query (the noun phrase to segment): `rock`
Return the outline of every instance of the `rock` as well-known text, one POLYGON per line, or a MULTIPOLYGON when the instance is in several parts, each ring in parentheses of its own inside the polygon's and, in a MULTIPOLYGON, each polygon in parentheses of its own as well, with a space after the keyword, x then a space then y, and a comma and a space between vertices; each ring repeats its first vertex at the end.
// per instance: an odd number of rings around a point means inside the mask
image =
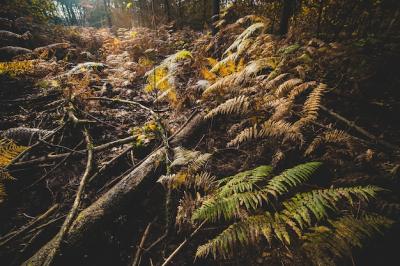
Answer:
POLYGON ((13 22, 11 20, 4 18, 0 18, 0 30, 11 30, 13 25, 13 22))
POLYGON ((30 32, 28 31, 21 35, 8 31, 4 30, 0 30, 0 47, 9 46, 18 46, 22 45, 27 41, 32 38, 32 36, 30 32))
POLYGON ((32 50, 26 48, 13 46, 8 46, 4 47, 1 47, 0 50, 0 61, 9 61, 15 57, 20 55, 29 54, 33 52, 32 50))
POLYGON ((71 46, 70 43, 55 43, 49 45, 37 48, 33 50, 35 54, 41 55, 42 54, 47 54, 49 58, 53 57, 54 55, 57 59, 61 59, 63 58, 67 55, 68 51, 71 46))

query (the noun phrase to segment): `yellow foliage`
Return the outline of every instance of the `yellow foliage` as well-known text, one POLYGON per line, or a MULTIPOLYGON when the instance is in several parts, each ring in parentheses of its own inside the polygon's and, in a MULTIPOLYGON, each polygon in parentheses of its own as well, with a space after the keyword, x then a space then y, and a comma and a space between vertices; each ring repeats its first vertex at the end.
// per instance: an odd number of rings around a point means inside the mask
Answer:
POLYGON ((130 36, 132 39, 136 38, 137 34, 139 34, 135 31, 131 31, 133 32, 130 32, 130 36))
POLYGON ((190 58, 193 58, 192 54, 190 54, 192 53, 186 50, 182 50, 182 51, 177 52, 174 57, 175 59, 174 61, 190 58))
POLYGON ((8 75, 12 77, 15 77, 20 75, 25 74, 33 70, 34 66, 33 60, 27 60, 23 61, 4 62, 0 62, 0 75, 8 75))
POLYGON ((149 67, 153 66, 154 62, 146 57, 140 57, 138 61, 139 65, 145 67, 149 67))
POLYGON ((26 147, 15 144, 12 140, 6 139, 1 139, 0 137, 0 201, 1 203, 4 199, 6 195, 3 182, 1 181, 8 180, 12 180, 13 178, 4 168, 10 164, 14 158, 15 158, 22 152, 26 149, 26 147))
POLYGON ((202 77, 206 80, 211 81, 215 81, 217 79, 217 75, 214 73, 213 73, 205 67, 204 66, 201 70, 202 77))
POLYGON ((13 140, 5 139, 0 139, 0 167, 5 167, 17 156, 27 148, 23 146, 19 146, 12 141, 13 140))
POLYGON ((132 131, 133 136, 137 138, 134 144, 135 147, 139 147, 143 146, 151 141, 157 137, 157 132, 161 131, 160 130, 156 122, 152 120, 150 121, 145 123, 145 125, 141 127, 135 127, 131 129, 132 131))
POLYGON ((213 58, 207 58, 207 60, 210 66, 213 67, 219 62, 215 59, 213 58))
POLYGON ((148 83, 145 88, 145 92, 150 92, 156 89, 163 91, 168 90, 170 87, 169 83, 167 78, 166 78, 168 73, 166 68, 162 67, 159 67, 154 69, 150 75, 148 75, 147 79, 148 83))
POLYGON ((161 91, 162 93, 158 98, 158 100, 162 99, 167 98, 172 105, 176 105, 178 102, 175 88, 174 83, 174 79, 176 72, 177 65, 177 61, 188 59, 194 59, 190 51, 182 50, 170 56, 163 61, 160 65, 156 67, 151 71, 146 74, 147 78, 147 84, 144 89, 147 92, 151 92, 155 90, 161 91))

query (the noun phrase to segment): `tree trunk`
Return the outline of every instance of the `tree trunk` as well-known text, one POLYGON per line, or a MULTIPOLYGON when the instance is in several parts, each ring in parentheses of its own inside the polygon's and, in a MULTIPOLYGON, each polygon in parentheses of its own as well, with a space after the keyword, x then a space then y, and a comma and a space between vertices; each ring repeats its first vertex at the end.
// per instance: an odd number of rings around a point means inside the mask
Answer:
POLYGON ((110 11, 109 1, 107 0, 103 0, 105 11, 107 19, 108 27, 110 28, 112 27, 112 23, 110 11))
POLYGON ((319 3, 318 12, 317 27, 316 31, 316 35, 319 36, 320 32, 321 25, 323 14, 324 0, 320 0, 319 3))
POLYGON ((171 17, 170 8, 169 0, 164 0, 165 11, 166 13, 167 18, 167 22, 170 22, 171 21, 171 17))
MULTIPOLYGON (((80 244, 91 239, 93 235, 98 234, 102 229, 102 225, 107 222, 111 221, 121 213, 126 208, 131 208, 135 197, 139 194, 153 187, 157 179, 165 169, 165 156, 166 148, 163 147, 156 150, 151 154, 139 165, 134 170, 128 174, 118 183, 88 207, 79 213, 72 225, 70 230, 65 236, 65 243, 63 243, 64 248, 79 247, 80 244)), ((190 120, 170 141, 170 145, 175 147, 181 145, 186 145, 195 141, 199 135, 199 131, 204 129, 207 122, 203 119, 204 113, 199 113, 190 120)), ((56 236, 46 244, 29 259, 22 264, 33 266, 43 264, 51 250, 55 248, 56 236)))
POLYGON ((292 12, 292 8, 294 1, 295 0, 283 0, 283 4, 281 17, 279 30, 279 34, 282 35, 286 35, 288 31, 289 24, 289 20, 291 16, 292 12))
POLYGON ((215 25, 215 23, 219 20, 220 6, 220 0, 213 0, 212 11, 212 20, 211 18, 212 25, 211 23, 212 33, 213 35, 217 34, 218 30, 215 25))

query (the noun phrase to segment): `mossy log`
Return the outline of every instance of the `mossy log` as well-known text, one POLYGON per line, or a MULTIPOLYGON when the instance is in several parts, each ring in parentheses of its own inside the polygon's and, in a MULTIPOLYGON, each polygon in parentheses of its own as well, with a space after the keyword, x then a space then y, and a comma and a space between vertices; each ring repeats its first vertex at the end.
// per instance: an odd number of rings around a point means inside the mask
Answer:
MULTIPOLYGON (((161 147, 152 153, 139 165, 134 170, 128 174, 118 183, 96 201, 79 213, 70 230, 67 235, 66 233, 64 247, 71 248, 80 244, 91 237, 102 224, 113 219, 119 215, 127 205, 128 202, 145 189, 154 185, 158 177, 157 173, 161 173, 165 167, 165 157, 166 147, 161 147)), ((201 113, 194 116, 170 141, 170 145, 174 146, 183 145, 187 145, 195 140, 198 135, 200 130, 204 128, 206 121, 202 119, 204 114, 201 113)), ((50 251, 54 248, 56 236, 55 236, 29 259, 22 264, 25 265, 42 265, 50 251)))

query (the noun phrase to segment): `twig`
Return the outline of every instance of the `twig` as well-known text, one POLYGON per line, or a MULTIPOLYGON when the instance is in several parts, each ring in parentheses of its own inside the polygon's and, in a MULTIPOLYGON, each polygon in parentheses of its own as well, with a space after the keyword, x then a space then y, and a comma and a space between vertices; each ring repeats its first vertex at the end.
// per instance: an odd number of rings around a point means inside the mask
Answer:
POLYGON ((134 147, 130 146, 127 148, 121 153, 112 159, 101 167, 96 173, 91 176, 88 182, 90 183, 91 182, 98 176, 108 168, 111 166, 118 160, 122 157, 126 155, 127 153, 133 149, 133 148, 134 147))
POLYGON ((35 226, 39 223, 44 220, 51 215, 58 209, 59 205, 55 204, 44 213, 40 215, 26 225, 21 228, 20 230, 12 232, 11 233, 6 235, 0 239, 0 246, 4 246, 12 240, 23 234, 34 227, 35 226))
POLYGON ((400 148, 396 145, 380 139, 374 135, 370 133, 364 129, 355 124, 355 122, 349 120, 337 113, 331 110, 324 106, 321 106, 321 109, 336 119, 344 123, 366 137, 387 148, 391 150, 400 150, 400 148))
MULTIPOLYGON (((47 162, 56 160, 61 159, 69 155, 71 153, 61 153, 63 154, 49 155, 48 155, 41 157, 32 160, 15 163, 14 164, 15 167, 19 167, 47 162)), ((126 138, 110 142, 94 147, 93 146, 93 151, 96 152, 100 152, 108 149, 113 147, 129 143, 135 140, 136 138, 137 137, 131 136, 126 138)), ((84 149, 86 150, 80 150, 73 154, 75 156, 81 156, 88 150, 84 149)))
POLYGON ((144 251, 148 252, 159 243, 168 236, 165 233, 161 236, 150 245, 149 246, 149 247, 144 249, 144 251))
POLYGON ((77 149, 83 142, 84 141, 80 141, 69 154, 52 168, 52 169, 37 180, 35 181, 30 185, 22 190, 23 191, 24 191, 32 187, 40 182, 45 179, 59 167, 64 163, 76 152, 78 152, 74 149, 77 149))
MULTIPOLYGON (((51 147, 61 148, 62 149, 66 150, 70 152, 79 152, 81 151, 77 151, 76 148, 72 149, 68 147, 56 144, 51 143, 42 139, 37 140, 41 142, 42 142, 42 143, 51 147)), ((80 152, 83 153, 85 152, 80 152)))
POLYGON ((86 98, 86 100, 95 100, 112 102, 125 103, 123 104, 135 105, 150 112, 153 116, 157 117, 158 115, 150 108, 141 104, 141 103, 135 101, 131 101, 122 99, 115 98, 99 97, 88 97, 90 98, 86 98))
POLYGON ((133 261, 132 266, 139 266, 139 263, 142 251, 143 251, 143 247, 145 243, 145 241, 149 233, 151 225, 152 225, 157 218, 157 216, 153 221, 148 224, 144 232, 139 245, 136 251, 135 256, 133 261))
POLYGON ((75 198, 74 202, 71 209, 66 218, 56 238, 54 245, 43 264, 43 265, 48 266, 52 264, 54 259, 58 253, 61 247, 62 242, 65 236, 68 232, 78 212, 78 210, 84 190, 88 180, 90 173, 92 169, 93 161, 93 147, 90 135, 86 129, 84 129, 83 132, 85 136, 85 140, 87 144, 87 148, 88 152, 86 168, 80 182, 75 198))
MULTIPOLYGON (((39 141, 36 142, 36 143, 30 146, 13 159, 5 168, 6 169, 7 169, 11 166, 16 164, 20 159, 30 151, 42 143, 39 141)), ((46 140, 50 138, 56 134, 57 132, 65 127, 65 124, 60 125, 60 126, 50 133, 46 135, 41 139, 46 140)))
POLYGON ((197 233, 206 222, 208 220, 204 220, 192 233, 192 234, 181 243, 170 255, 164 262, 162 265, 163 266, 164 266, 168 265, 171 261, 179 252, 197 233))

